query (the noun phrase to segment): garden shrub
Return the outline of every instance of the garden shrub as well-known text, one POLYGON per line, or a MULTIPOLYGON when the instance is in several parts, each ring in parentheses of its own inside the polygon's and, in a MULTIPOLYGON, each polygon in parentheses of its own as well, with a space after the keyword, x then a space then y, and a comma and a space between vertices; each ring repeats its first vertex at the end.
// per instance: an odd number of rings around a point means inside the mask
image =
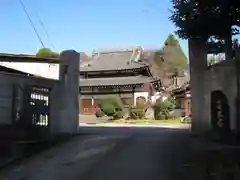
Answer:
POLYGON ((115 105, 113 105, 109 103, 106 103, 101 105, 101 110, 108 116, 113 116, 115 114, 116 110, 114 106, 115 105))
POLYGON ((171 117, 170 112, 173 111, 174 107, 175 109, 175 106, 172 101, 168 100, 163 101, 159 99, 160 100, 157 100, 153 108, 154 110, 154 118, 159 120, 160 119, 169 119, 171 117))
POLYGON ((123 112, 121 111, 116 111, 114 115, 113 114, 113 119, 116 120, 123 118, 123 112))
POLYGON ((131 119, 143 119, 145 116, 145 110, 141 108, 137 108, 136 106, 132 106, 130 109, 130 115, 131 119))
POLYGON ((124 105, 122 101, 119 96, 115 95, 117 96, 114 96, 110 95, 112 96, 107 96, 103 99, 102 99, 100 104, 101 106, 105 104, 112 104, 115 108, 116 111, 121 111, 124 107, 124 105))
POLYGON ((100 109, 98 109, 95 114, 97 118, 98 117, 103 117, 105 115, 103 111, 100 109))

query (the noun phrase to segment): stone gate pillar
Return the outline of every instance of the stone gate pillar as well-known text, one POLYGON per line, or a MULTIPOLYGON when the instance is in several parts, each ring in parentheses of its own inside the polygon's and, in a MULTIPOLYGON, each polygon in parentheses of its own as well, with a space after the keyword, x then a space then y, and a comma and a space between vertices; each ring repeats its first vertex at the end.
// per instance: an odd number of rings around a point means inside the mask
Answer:
POLYGON ((206 124, 206 119, 204 118, 204 114, 209 112, 204 111, 205 103, 205 99, 206 99, 204 95, 205 92, 204 87, 204 78, 207 66, 207 59, 206 42, 201 39, 189 39, 188 44, 189 42, 189 53, 190 75, 190 79, 191 95, 192 107, 191 105, 192 117, 192 131, 195 132, 199 132, 206 128, 205 126, 206 124))
POLYGON ((73 50, 68 50, 62 52, 60 56, 59 75, 59 80, 53 88, 51 92, 50 103, 50 130, 52 134, 61 133, 67 133, 71 134, 77 132, 79 124, 79 100, 78 102, 79 96, 79 64, 80 54, 73 50))

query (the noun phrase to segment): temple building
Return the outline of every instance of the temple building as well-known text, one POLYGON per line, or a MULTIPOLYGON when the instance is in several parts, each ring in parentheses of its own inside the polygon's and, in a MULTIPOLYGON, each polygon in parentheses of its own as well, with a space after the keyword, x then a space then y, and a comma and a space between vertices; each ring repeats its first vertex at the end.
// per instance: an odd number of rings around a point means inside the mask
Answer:
POLYGON ((148 64, 148 60, 144 59, 143 54, 143 49, 140 47, 136 48, 128 49, 121 50, 103 51, 93 51, 92 56, 89 60, 81 60, 80 56, 80 113, 94 113, 95 107, 99 105, 99 100, 106 95, 115 94, 119 95, 123 102, 127 105, 132 105, 136 104, 136 100, 140 97, 145 97, 146 101, 150 101, 155 94, 160 91, 162 87, 160 78, 154 77, 153 76, 150 70, 150 65, 148 64))
POLYGON ((191 98, 190 85, 189 81, 187 81, 180 87, 173 90, 172 90, 171 94, 175 97, 176 101, 176 110, 179 110, 180 114, 179 115, 184 117, 186 116, 190 116, 191 114, 191 98))

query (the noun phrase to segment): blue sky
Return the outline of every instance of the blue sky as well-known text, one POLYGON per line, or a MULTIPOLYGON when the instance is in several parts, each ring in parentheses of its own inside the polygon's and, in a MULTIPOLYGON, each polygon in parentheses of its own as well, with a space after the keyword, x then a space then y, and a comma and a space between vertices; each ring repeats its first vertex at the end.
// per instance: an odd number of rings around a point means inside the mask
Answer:
MULTIPOLYGON (((53 43, 55 51, 60 51, 66 49, 73 49, 80 51, 91 52, 93 48, 99 49, 108 48, 123 48, 131 46, 136 46, 140 45, 147 49, 157 48, 161 48, 164 41, 170 33, 174 32, 175 28, 173 24, 168 19, 170 14, 169 10, 171 6, 170 0, 145 0, 137 1, 123 0, 119 1, 109 0, 82 1, 76 0, 61 1, 57 0, 43 0, 39 1, 27 0, 23 0, 26 7, 46 47, 53 49, 51 44, 53 43), (51 38, 50 42, 38 18, 39 16, 51 38)), ((0 10, 1 14, 0 19, 1 24, 0 43, 0 52, 5 53, 21 53, 32 54, 42 47, 28 20, 18 0, 11 0, 1 2, 0 10)), ((187 41, 180 41, 184 52, 187 53, 187 41)))

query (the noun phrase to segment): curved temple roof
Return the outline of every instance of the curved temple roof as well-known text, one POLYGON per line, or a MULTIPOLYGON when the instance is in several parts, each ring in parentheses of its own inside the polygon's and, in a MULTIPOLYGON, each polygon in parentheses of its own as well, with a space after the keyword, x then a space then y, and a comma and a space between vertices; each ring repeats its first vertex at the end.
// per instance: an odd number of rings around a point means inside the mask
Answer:
POLYGON ((81 72, 86 71, 101 71, 118 70, 135 69, 144 67, 149 66, 141 61, 141 51, 138 47, 137 49, 129 50, 114 51, 102 52, 94 52, 92 56, 91 60, 84 64, 80 63, 80 70, 81 72))
POLYGON ((80 87, 104 86, 110 86, 121 85, 142 84, 152 82, 156 80, 152 77, 140 76, 132 76, 130 77, 118 77, 102 78, 98 78, 84 79, 80 79, 80 87))

